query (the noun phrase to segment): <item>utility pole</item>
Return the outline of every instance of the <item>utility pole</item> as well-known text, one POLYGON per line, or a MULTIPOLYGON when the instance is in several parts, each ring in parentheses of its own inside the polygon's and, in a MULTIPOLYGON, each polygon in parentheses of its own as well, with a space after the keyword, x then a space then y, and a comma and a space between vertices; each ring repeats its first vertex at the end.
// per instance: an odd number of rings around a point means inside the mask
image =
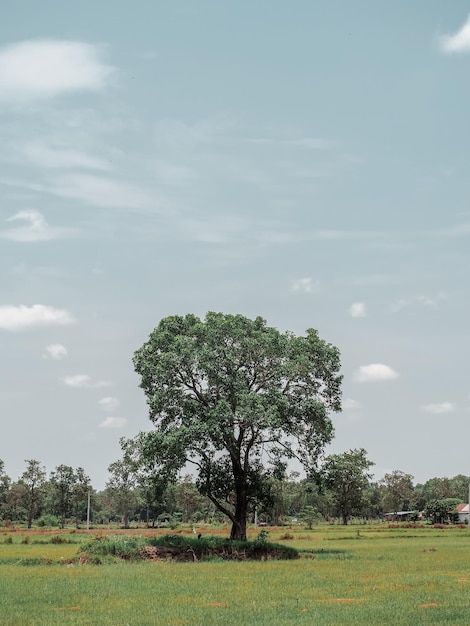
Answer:
POLYGON ((89 490, 88 492, 87 503, 87 530, 89 530, 90 526, 90 498, 91 494, 89 490))

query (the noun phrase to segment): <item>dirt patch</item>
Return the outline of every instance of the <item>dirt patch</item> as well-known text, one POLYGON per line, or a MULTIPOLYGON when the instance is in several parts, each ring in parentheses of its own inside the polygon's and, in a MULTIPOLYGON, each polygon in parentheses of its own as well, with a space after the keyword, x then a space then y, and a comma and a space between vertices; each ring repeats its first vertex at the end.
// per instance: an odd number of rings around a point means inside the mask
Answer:
POLYGON ((323 599, 319 601, 325 602, 334 603, 347 603, 364 602, 366 598, 326 598, 328 599, 323 599))

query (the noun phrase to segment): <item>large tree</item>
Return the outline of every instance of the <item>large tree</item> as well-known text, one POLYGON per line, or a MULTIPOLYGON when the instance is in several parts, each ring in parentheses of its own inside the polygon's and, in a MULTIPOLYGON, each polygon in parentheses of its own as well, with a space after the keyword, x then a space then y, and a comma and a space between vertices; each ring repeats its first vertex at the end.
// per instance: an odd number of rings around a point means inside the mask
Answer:
POLYGON ((282 333, 259 317, 253 320, 242 316, 209 312, 203 321, 192 314, 164 318, 151 334, 148 341, 135 353, 134 364, 146 396, 155 429, 146 435, 140 434, 139 444, 144 459, 153 459, 163 472, 171 472, 190 463, 197 467, 197 486, 232 523, 231 539, 245 539, 247 517, 251 506, 265 489, 266 482, 287 460, 296 459, 309 470, 315 467, 319 456, 334 434, 329 412, 341 410, 341 383, 339 350, 319 337, 317 331, 308 328, 304 336, 296 336, 290 332, 282 333))

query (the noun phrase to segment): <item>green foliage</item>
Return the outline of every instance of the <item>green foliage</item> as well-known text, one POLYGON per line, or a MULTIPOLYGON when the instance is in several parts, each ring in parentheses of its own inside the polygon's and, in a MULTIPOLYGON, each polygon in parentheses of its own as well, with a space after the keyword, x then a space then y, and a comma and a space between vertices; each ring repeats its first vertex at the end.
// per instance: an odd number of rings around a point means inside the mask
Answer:
POLYGON ((99 536, 81 545, 79 552, 84 553, 90 556, 105 557, 114 557, 126 560, 139 560, 142 548, 147 544, 143 537, 133 537, 117 535, 104 537, 99 536))
POLYGON ((130 462, 128 458, 124 458, 110 464, 108 468, 110 475, 106 485, 106 489, 110 496, 111 509, 121 517, 123 528, 128 528, 133 513, 138 503, 137 477, 134 465, 130 462))
POLYGON ((321 521, 322 517, 318 510, 314 506, 308 505, 301 511, 301 520, 306 524, 308 529, 311 530, 313 525, 317 524, 321 521))
POLYGON ((454 523, 458 521, 458 515, 456 511, 457 505, 461 503, 461 499, 451 498, 444 498, 442 499, 435 499, 430 501, 426 506, 424 513, 425 517, 431 520, 435 524, 439 524, 454 523))
POLYGON ((55 515, 48 513, 44 513, 36 522, 38 526, 43 528, 46 527, 57 527, 61 524, 59 518, 55 515))
POLYGON ((294 457, 310 470, 334 432, 328 412, 340 410, 341 383, 339 354, 337 349, 319 338, 317 331, 309 329, 302 338, 268 327, 262 317, 251 320, 242 316, 209 312, 203 322, 194 315, 167 317, 151 333, 149 340, 135 353, 134 364, 146 396, 155 430, 138 436, 133 443, 122 441, 124 451, 138 449, 144 466, 163 476, 170 476, 190 461, 198 468, 197 487, 232 523, 231 537, 244 539, 246 535, 246 520, 250 506, 256 503, 269 476, 277 476, 277 469, 294 457), (263 453, 273 460, 273 470, 264 468, 263 453))
POLYGON ((265 557, 284 559, 293 559, 298 557, 298 552, 294 547, 268 542, 269 533, 263 529, 253 542, 248 541, 232 540, 215 536, 204 536, 198 537, 183 535, 167 535, 154 537, 148 540, 148 545, 164 548, 178 549, 192 552, 199 560, 216 555, 225 559, 259 559, 265 557))
POLYGON ((382 498, 382 507, 384 513, 402 511, 408 510, 413 497, 413 476, 398 470, 385 474, 383 478, 379 481, 379 487, 382 498))
POLYGON ((371 475, 368 470, 374 463, 368 460, 366 451, 362 448, 351 450, 347 452, 326 457, 322 470, 323 479, 325 484, 331 491, 345 525, 352 514, 360 514, 366 504, 366 497, 371 475))
POLYGON ((45 468, 41 466, 40 462, 34 459, 26 460, 27 468, 20 478, 20 482, 24 488, 23 496, 25 509, 27 510, 27 518, 28 528, 31 528, 33 519, 38 515, 41 508, 45 490, 46 476, 45 468))
POLYGON ((255 544, 258 546, 266 546, 268 542, 269 532, 264 529, 263 528, 258 535, 255 540, 255 544))

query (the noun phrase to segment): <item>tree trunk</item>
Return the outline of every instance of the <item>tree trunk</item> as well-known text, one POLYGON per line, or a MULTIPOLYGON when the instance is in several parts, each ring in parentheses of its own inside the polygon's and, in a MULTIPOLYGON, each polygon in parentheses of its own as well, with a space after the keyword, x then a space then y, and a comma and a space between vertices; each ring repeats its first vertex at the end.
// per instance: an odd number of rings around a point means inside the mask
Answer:
POLYGON ((236 497, 236 504, 234 517, 231 530, 230 539, 233 540, 246 541, 247 507, 248 509, 247 497, 245 488, 237 490, 236 497))

